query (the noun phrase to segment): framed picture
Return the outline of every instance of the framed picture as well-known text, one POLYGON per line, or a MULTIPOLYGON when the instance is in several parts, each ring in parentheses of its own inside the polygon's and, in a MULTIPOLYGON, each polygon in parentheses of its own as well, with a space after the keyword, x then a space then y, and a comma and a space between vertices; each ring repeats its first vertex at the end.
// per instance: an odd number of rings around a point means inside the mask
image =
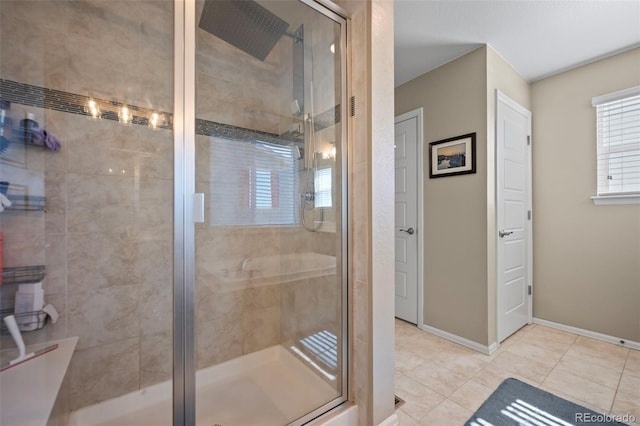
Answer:
POLYGON ((476 155, 475 151, 476 145, 476 132, 467 134, 434 142, 429 143, 429 166, 430 178, 434 178, 457 175, 475 173, 476 171, 476 155))

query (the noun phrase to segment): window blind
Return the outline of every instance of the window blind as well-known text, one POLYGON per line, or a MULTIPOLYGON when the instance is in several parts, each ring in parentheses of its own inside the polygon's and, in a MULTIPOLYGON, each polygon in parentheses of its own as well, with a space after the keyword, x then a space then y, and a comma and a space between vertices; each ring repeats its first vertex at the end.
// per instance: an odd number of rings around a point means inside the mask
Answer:
POLYGON ((315 207, 332 207, 332 167, 327 168, 317 169, 315 172, 315 187, 316 191, 315 196, 315 207))
POLYGON ((244 141, 221 138, 212 138, 210 146, 210 221, 213 226, 272 225, 289 225, 298 223, 296 189, 298 185, 296 158, 291 147, 256 140, 244 141))
POLYGON ((640 193, 640 87, 595 98, 592 103, 596 107, 597 121, 597 195, 632 194, 640 193))

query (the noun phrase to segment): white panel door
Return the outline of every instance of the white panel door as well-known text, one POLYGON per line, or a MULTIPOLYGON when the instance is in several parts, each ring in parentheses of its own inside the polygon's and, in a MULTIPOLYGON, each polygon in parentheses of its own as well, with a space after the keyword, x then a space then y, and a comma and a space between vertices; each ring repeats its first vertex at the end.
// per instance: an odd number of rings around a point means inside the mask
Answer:
POLYGON ((526 324, 531 322, 531 225, 529 213, 531 202, 531 153, 530 142, 531 113, 498 91, 497 114, 497 218, 498 240, 497 248, 498 340, 502 341, 526 324))
POLYGON ((417 118, 413 117, 403 121, 396 122, 395 127, 395 309, 396 317, 417 324, 418 290, 418 259, 417 228, 417 214, 418 208, 417 201, 418 157, 418 143, 417 118))

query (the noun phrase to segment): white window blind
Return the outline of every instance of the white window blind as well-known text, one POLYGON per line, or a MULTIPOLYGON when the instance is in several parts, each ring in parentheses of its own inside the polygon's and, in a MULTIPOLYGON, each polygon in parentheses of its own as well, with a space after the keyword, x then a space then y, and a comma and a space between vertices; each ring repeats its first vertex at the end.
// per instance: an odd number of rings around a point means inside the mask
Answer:
POLYGON ((315 207, 332 207, 332 167, 327 167, 329 168, 316 169, 315 174, 315 207))
POLYGON ((243 141, 221 138, 212 138, 210 148, 211 203, 210 208, 211 223, 216 226, 235 225, 289 225, 298 223, 296 190, 298 186, 296 158, 290 147, 261 141, 243 141))
POLYGON ((602 96, 593 99, 593 104, 596 108, 597 118, 597 188, 598 196, 629 194, 640 194, 640 87, 634 88, 602 96))

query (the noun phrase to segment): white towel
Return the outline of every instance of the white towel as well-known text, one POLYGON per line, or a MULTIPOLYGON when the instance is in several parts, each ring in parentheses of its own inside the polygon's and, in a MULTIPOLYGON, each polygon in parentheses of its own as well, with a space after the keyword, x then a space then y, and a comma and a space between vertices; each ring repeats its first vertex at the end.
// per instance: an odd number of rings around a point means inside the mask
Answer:
POLYGON ((13 204, 11 202, 4 194, 0 193, 0 212, 4 211, 5 209, 5 207, 9 207, 13 204))
POLYGON ((49 304, 48 304, 41 310, 44 312, 50 317, 53 324, 54 324, 58 321, 59 315, 57 311, 53 305, 49 304))

